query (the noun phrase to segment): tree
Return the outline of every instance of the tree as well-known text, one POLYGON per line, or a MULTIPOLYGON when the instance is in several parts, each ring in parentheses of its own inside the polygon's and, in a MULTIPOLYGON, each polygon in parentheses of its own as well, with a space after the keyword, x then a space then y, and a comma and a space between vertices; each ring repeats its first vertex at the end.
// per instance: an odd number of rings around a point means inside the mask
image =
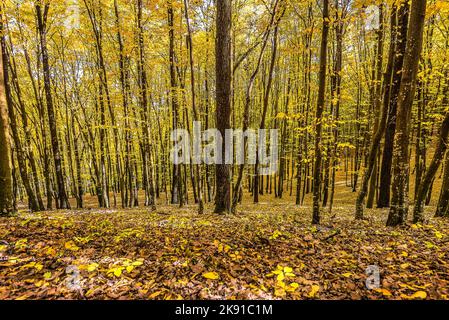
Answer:
MULTIPOLYGON (((369 152, 367 166, 356 202, 356 210, 355 219, 363 219, 363 203, 367 194, 369 181, 374 182, 377 177, 375 167, 376 169, 376 160, 381 140, 385 130, 388 112, 388 104, 383 104, 383 109, 380 110, 382 100, 381 97, 381 84, 383 49, 383 40, 384 36, 383 31, 383 8, 382 4, 379 10, 380 14, 380 26, 377 35, 378 41, 377 46, 376 77, 375 100, 375 109, 377 112, 381 111, 381 117, 377 121, 374 128, 375 130, 373 138, 369 152)), ((391 71, 387 71, 386 76, 385 83, 389 80, 388 77, 391 71)), ((390 47, 390 58, 392 54, 392 50, 390 47)), ((387 67, 392 68, 391 64, 387 67)), ((374 189, 374 186, 370 187, 374 189)))
MULTIPOLYGON (((38 189, 39 183, 35 183, 36 188, 36 192, 34 192, 32 185, 28 176, 27 163, 27 157, 30 159, 31 165, 34 169, 33 177, 36 177, 36 166, 34 156, 31 150, 28 156, 26 153, 19 135, 19 127, 14 105, 13 105, 11 88, 10 83, 14 83, 17 95, 18 104, 21 106, 22 120, 26 137, 26 143, 28 146, 31 142, 30 131, 29 131, 27 115, 25 109, 23 100, 21 95, 21 91, 16 76, 16 71, 12 72, 12 76, 16 81, 11 81, 9 72, 10 66, 9 51, 7 47, 2 17, 0 15, 1 54, 2 54, 4 69, 3 67, 4 85, 6 98, 6 102, 10 121, 11 132, 15 147, 18 166, 19 166, 19 171, 28 199, 29 207, 31 211, 44 211, 44 205, 38 189)), ((15 68, 11 67, 11 71, 15 68)))
POLYGON ((315 162, 313 176, 313 213, 312 224, 320 224, 320 189, 321 183, 322 149, 322 132, 323 124, 322 124, 324 108, 326 88, 327 50, 328 52, 328 37, 330 25, 329 14, 329 0, 323 0, 323 24, 321 40, 320 59, 319 86, 316 115, 316 126, 315 155, 315 162))
MULTIPOLYGON (((143 164, 142 168, 143 176, 143 182, 145 193, 145 205, 150 207, 154 210, 156 209, 155 202, 151 156, 151 147, 149 110, 148 101, 148 88, 147 90, 148 83, 145 62, 145 50, 144 35, 142 22, 143 0, 137 0, 137 16, 138 38, 139 57, 138 66, 139 101, 142 121, 143 121, 142 132, 143 140, 141 144, 141 149, 143 164)), ((171 69, 173 64, 172 54, 174 54, 172 48, 172 36, 170 36, 170 63, 171 69)), ((170 32, 173 32, 173 24, 170 27, 170 32)), ((173 21, 173 16, 171 16, 171 24, 173 21)))
MULTIPOLYGON (((0 55, 0 216, 15 213, 12 178, 11 153, 9 131, 8 112, 7 101, 6 97, 4 76, 3 72, 6 67, 4 64, 2 55, 0 55)), ((0 14, 0 19, 3 17, 0 14)))
MULTIPOLYGON (((216 42, 215 46, 216 62, 216 122, 217 128, 223 137, 225 137, 226 130, 231 128, 230 122, 231 110, 231 78, 232 74, 231 63, 231 24, 232 0, 223 0, 216 3, 216 42)), ((231 183, 230 166, 224 162, 226 149, 225 146, 225 139, 223 139, 222 148, 222 163, 216 165, 216 182, 215 213, 224 213, 230 211, 231 201, 231 183)))
MULTIPOLYGON (((178 98, 178 82, 176 72, 175 42, 174 21, 174 11, 172 1, 170 0, 167 2, 168 8, 168 16, 169 38, 169 52, 170 74, 170 90, 172 109, 172 129, 176 130, 180 121, 179 105, 178 98)), ((172 176, 171 203, 183 206, 184 200, 182 189, 182 183, 180 165, 176 163, 173 165, 172 176)))
POLYGON ((403 0, 393 7, 391 26, 390 49, 394 50, 389 54, 392 60, 393 69, 388 67, 387 71, 385 87, 383 104, 387 104, 389 112, 385 131, 384 146, 382 156, 379 190, 379 197, 377 207, 382 208, 390 206, 391 176, 391 172, 393 153, 393 148, 396 125, 396 120, 398 97, 402 76, 402 71, 405 52, 408 26, 409 10, 409 2, 403 0))
POLYGON ((48 120, 51 137, 51 143, 55 168, 56 176, 58 199, 58 208, 63 209, 70 208, 70 206, 65 189, 64 177, 62 163, 62 158, 60 150, 58 134, 55 111, 53 101, 51 83, 51 76, 47 44, 47 21, 50 5, 48 2, 42 3, 42 0, 37 2, 35 7, 37 19, 40 44, 40 52, 42 61, 44 77, 44 85, 47 108, 48 120))
POLYGON ((410 172, 409 155, 409 148, 410 120, 412 107, 414 99, 419 62, 418 58, 422 51, 424 27, 427 0, 413 0, 411 7, 409 29, 407 37, 407 45, 404 60, 402 79, 398 99, 397 122, 393 158, 393 168, 392 201, 388 219, 387 226, 396 226, 404 223, 408 213, 409 197, 408 192, 408 180, 410 172))
POLYGON ((423 216, 425 201, 436 173, 440 166, 447 149, 448 138, 449 132, 449 112, 447 112, 445 117, 443 121, 434 155, 432 160, 428 168, 424 177, 418 187, 418 192, 416 196, 414 209, 413 222, 416 223, 422 223, 424 220, 424 214, 423 216))
MULTIPOLYGON (((449 214, 449 152, 447 152, 447 148, 449 129, 449 112, 447 111, 441 127, 440 133, 432 162, 431 163, 425 177, 418 188, 418 193, 415 201, 414 218, 416 222, 423 222, 423 212, 426 196, 429 191, 431 183, 446 153, 446 155, 444 172, 440 195, 437 206, 436 216, 441 217, 448 216, 449 214)), ((447 108, 449 101, 449 82, 447 78, 449 71, 446 71, 445 76, 445 87, 443 91, 443 97, 442 104, 447 108)))
MULTIPOLYGON (((262 40, 262 45, 258 57, 255 69, 252 73, 250 77, 246 88, 245 95, 245 101, 243 111, 243 124, 242 131, 245 133, 249 126, 250 104, 251 104, 254 86, 255 81, 260 69, 263 57, 269 40, 270 32, 272 27, 275 22, 276 15, 278 8, 279 1, 275 1, 269 23, 263 35, 262 40)), ((236 210, 240 197, 240 191, 241 191, 243 175, 245 167, 245 163, 239 164, 237 179, 233 189, 233 194, 231 212, 235 214, 236 210)), ((246 153, 247 149, 247 140, 245 137, 243 145, 243 152, 246 153)))
MULTIPOLYGON (((190 24, 189 11, 189 5, 188 0, 184 0, 184 7, 186 23, 187 30, 188 36, 187 35, 189 54, 190 76, 191 87, 191 91, 192 107, 195 121, 200 121, 199 113, 197 109, 196 101, 195 80, 194 64, 193 51, 193 44, 191 28, 190 24)), ((198 213, 203 215, 204 211, 204 206, 202 194, 202 186, 201 167, 198 163, 195 167, 197 183, 197 190, 198 204, 198 213)))

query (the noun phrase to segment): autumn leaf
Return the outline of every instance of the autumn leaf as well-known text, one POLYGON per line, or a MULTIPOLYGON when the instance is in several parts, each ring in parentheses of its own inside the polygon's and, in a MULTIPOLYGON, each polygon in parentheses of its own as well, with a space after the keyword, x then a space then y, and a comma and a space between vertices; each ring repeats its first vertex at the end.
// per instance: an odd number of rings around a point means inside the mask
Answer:
POLYGON ((310 298, 314 298, 320 289, 320 286, 318 285, 312 285, 311 288, 310 292, 308 293, 308 297, 310 298))
POLYGON ((219 277, 218 273, 214 272, 206 272, 208 273, 203 273, 202 276, 207 279, 214 280, 218 279, 219 277))
POLYGON ((92 272, 96 270, 97 269, 99 265, 96 263, 92 263, 88 265, 87 270, 88 272, 92 272))
POLYGON ((437 231, 435 231, 435 237, 439 239, 442 239, 443 238, 443 234, 441 232, 437 231))
POLYGON ((65 249, 73 251, 78 251, 80 248, 75 244, 73 240, 69 240, 71 241, 66 242, 64 246, 65 248, 65 249))
POLYGON ((375 291, 382 294, 383 295, 387 297, 392 296, 392 294, 389 290, 382 288, 378 288, 373 290, 375 291))
POLYGON ((421 299, 423 300, 427 298, 427 293, 424 291, 418 291, 409 296, 403 294, 402 293, 401 298, 412 300, 417 299, 421 299))

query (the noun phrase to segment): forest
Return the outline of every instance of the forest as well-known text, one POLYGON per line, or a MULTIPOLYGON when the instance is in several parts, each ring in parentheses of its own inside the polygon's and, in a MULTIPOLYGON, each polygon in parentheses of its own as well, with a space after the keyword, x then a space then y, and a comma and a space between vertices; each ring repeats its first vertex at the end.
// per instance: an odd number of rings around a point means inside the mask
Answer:
POLYGON ((0 300, 80 299, 221 300, 385 299, 402 300, 449 300, 449 28, 449 0, 1 0, 0 11, 0 300))

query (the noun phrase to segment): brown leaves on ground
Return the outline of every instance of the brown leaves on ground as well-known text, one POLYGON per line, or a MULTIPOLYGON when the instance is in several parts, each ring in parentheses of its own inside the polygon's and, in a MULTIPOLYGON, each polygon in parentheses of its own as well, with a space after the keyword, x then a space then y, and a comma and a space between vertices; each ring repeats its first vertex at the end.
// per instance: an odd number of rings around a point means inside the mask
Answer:
POLYGON ((368 211, 371 221, 355 222, 352 218, 353 209, 349 206, 335 209, 336 218, 325 218, 323 226, 310 227, 310 208, 299 208, 286 203, 244 206, 239 216, 197 215, 193 206, 182 209, 166 206, 161 207, 155 212, 142 209, 123 210, 65 211, 32 214, 22 213, 16 218, 0 218, 0 298, 5 299, 294 299, 447 299, 449 292, 449 270, 448 265, 449 221, 432 219, 425 225, 411 225, 398 229, 383 227, 387 212, 378 210, 368 211), (366 269, 371 265, 379 266, 381 282, 380 288, 369 290, 366 286, 366 269))

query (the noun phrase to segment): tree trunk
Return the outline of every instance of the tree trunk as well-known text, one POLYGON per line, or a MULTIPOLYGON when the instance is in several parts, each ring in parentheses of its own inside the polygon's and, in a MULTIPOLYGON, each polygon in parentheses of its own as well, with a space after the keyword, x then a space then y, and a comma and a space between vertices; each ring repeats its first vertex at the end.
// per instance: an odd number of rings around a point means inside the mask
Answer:
POLYGON ((36 5, 36 10, 40 43, 40 47, 44 78, 44 86, 46 98, 47 110, 51 139, 51 143, 55 168, 58 199, 58 209, 69 209, 70 207, 65 188, 63 168, 62 165, 62 158, 60 150, 57 127, 57 121, 52 98, 53 100, 51 89, 51 78, 47 45, 47 18, 50 4, 46 3, 43 7, 41 1, 38 1, 36 5))
POLYGON ((323 0, 323 24, 321 44, 320 55, 319 89, 318 95, 316 115, 316 129, 315 152, 315 162, 313 176, 313 213, 312 224, 320 224, 320 187, 321 183, 322 147, 322 125, 326 88, 326 80, 327 58, 328 37, 330 25, 329 16, 329 0, 323 0))
MULTIPOLYGON (((223 137, 225 137, 225 131, 231 128, 230 122, 231 108, 231 77, 232 73, 231 62, 231 24, 232 0, 216 1, 216 48, 215 52, 216 56, 216 122, 217 128, 223 137)), ((231 193, 231 183, 230 166, 224 163, 226 150, 225 143, 225 139, 223 139, 222 150, 222 164, 216 164, 216 180, 215 213, 225 213, 230 211, 231 193)))
MULTIPOLYGON (((13 191, 12 170, 11 152, 8 119, 8 109, 5 89, 4 70, 8 67, 3 64, 3 55, 0 55, 0 216, 9 215, 15 212, 13 191)), ((0 13, 0 19, 3 17, 0 13)))
POLYGON ((418 57, 420 56, 422 50, 424 26, 427 0, 413 0, 411 8, 409 30, 407 38, 407 44, 404 62, 402 78, 400 90, 398 98, 397 123, 393 157, 393 169, 392 202, 388 219, 387 226, 396 226, 404 223, 408 213, 409 198, 408 191, 408 178, 410 173, 409 162, 409 139, 411 110, 414 98, 419 61, 418 57))
POLYGON ((413 223, 424 222, 424 207, 427 195, 434 179, 435 175, 439 168, 447 149, 448 138, 449 130, 449 112, 447 112, 445 117, 443 121, 440 133, 434 155, 430 165, 429 166, 424 177, 419 185, 417 195, 415 201, 413 223))
MULTIPOLYGON (((174 22, 174 14, 172 0, 167 1, 168 9, 168 15, 169 37, 169 49, 170 71, 170 91, 172 107, 172 129, 175 130, 178 128, 179 119, 178 84, 176 75, 175 54, 175 45, 174 22)), ((182 206, 184 201, 182 191, 182 183, 180 165, 178 164, 173 164, 172 174, 171 201, 172 204, 178 204, 182 206)))
POLYGON ((393 69, 387 68, 387 72, 392 72, 386 78, 386 90, 384 93, 384 104, 388 104, 389 111, 385 135, 382 159, 379 190, 379 197, 377 207, 382 208, 390 206, 391 174, 391 169, 392 163, 394 138, 396 127, 396 120, 398 97, 402 76, 402 71, 405 52, 408 26, 409 9, 409 5, 408 1, 403 1, 395 8, 394 18, 392 15, 392 25, 390 49, 390 59, 392 59, 393 69))
MULTIPOLYGON (((375 131, 368 157, 367 165, 356 201, 356 210, 355 219, 363 219, 363 203, 367 195, 370 179, 375 183, 376 175, 376 171, 375 173, 377 153, 379 149, 381 139, 384 133, 388 111, 384 103, 383 110, 380 110, 381 104, 381 81, 382 69, 383 47, 383 40, 384 36, 383 27, 383 8, 381 5, 380 10, 380 27, 377 33, 378 34, 377 55, 377 59, 376 66, 377 64, 376 84, 374 102, 375 106, 374 109, 377 114, 381 113, 381 117, 375 116, 379 119, 375 125, 374 129, 375 131)), ((372 190, 373 195, 374 197, 374 190, 372 190)))

